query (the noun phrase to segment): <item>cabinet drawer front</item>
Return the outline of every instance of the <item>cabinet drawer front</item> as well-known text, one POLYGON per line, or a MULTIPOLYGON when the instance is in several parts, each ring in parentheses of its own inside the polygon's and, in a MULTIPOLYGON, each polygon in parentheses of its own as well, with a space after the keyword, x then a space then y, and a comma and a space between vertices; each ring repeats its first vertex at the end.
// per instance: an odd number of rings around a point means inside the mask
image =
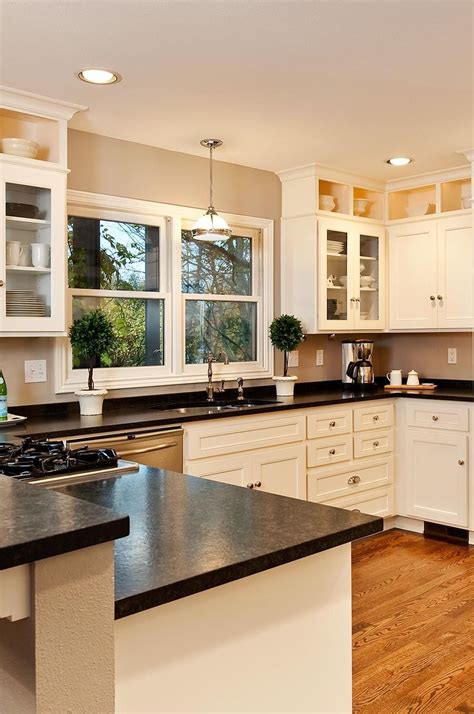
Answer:
POLYGON ((368 406, 354 409, 354 431, 363 431, 373 429, 391 427, 393 424, 393 405, 383 405, 379 403, 374 403, 368 406))
POLYGON ((185 429, 185 453, 187 459, 195 459, 228 454, 262 448, 303 441, 305 437, 305 416, 291 416, 286 418, 261 416, 251 420, 236 418, 229 420, 224 424, 209 426, 194 425, 185 429))
POLYGON ((393 487, 388 487, 384 489, 378 489, 355 496, 350 496, 329 501, 325 501, 324 504, 332 506, 364 513, 370 515, 382 517, 388 517, 394 515, 394 496, 393 487))
POLYGON ((333 436, 319 439, 307 444, 307 467, 314 467, 336 463, 352 459, 352 437, 348 435, 333 436))
POLYGON ((249 457, 244 455, 238 455, 223 457, 217 457, 205 460, 188 462, 184 465, 186 474, 234 485, 245 486, 251 479, 251 465, 249 457))
POLYGON ((387 453, 393 451, 393 431, 389 429, 390 430, 376 431, 372 431, 369 433, 360 433, 354 435, 354 457, 357 458, 366 457, 372 455, 377 455, 381 453, 387 453))
POLYGON ((425 428, 441 429, 445 429, 453 431, 468 431, 469 427, 469 411, 468 407, 461 405, 441 404, 437 402, 430 405, 425 403, 408 405, 407 410, 407 424, 410 426, 417 426, 425 428))
POLYGON ((307 438, 309 439, 329 436, 333 434, 343 434, 350 433, 352 428, 352 414, 350 410, 333 412, 324 410, 325 411, 316 412, 307 416, 307 438))
POLYGON ((338 497, 361 492, 372 489, 389 485, 393 480, 393 462, 391 457, 380 460, 372 459, 362 464, 344 465, 334 469, 324 468, 308 473, 308 500, 319 502, 338 497))

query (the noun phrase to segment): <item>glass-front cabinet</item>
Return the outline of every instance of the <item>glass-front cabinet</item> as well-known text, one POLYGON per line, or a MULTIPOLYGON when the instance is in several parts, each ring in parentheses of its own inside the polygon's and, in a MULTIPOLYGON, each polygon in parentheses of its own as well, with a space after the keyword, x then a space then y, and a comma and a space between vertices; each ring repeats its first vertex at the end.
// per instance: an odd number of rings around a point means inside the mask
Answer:
POLYGON ((383 329, 385 325, 385 231, 383 227, 363 225, 353 221, 319 220, 318 226, 319 288, 319 312, 318 327, 323 330, 383 329))
POLYGON ((0 333, 13 335, 33 334, 64 334, 66 328, 64 292, 65 280, 65 176, 64 172, 11 165, 1 165, 2 183, 0 254, 0 333))

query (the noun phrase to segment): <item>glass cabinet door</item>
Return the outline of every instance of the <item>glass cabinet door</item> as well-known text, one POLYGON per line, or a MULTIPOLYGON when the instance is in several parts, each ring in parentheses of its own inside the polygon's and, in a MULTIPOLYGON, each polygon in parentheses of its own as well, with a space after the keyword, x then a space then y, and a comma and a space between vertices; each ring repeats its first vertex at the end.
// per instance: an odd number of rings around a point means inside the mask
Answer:
POLYGON ((320 297, 319 306, 319 325, 321 329, 336 329, 340 330, 348 327, 353 319, 351 298, 353 290, 353 277, 351 273, 351 243, 348 231, 345 226, 335 221, 321 221, 319 225, 319 238, 320 282, 319 293, 320 297))
POLYGON ((383 286, 384 278, 383 274, 384 258, 384 234, 383 229, 377 229, 373 232, 359 233, 359 259, 357 267, 359 274, 359 295, 357 301, 357 309, 355 317, 355 327, 365 327, 378 328, 382 327, 383 317, 384 295, 383 286))

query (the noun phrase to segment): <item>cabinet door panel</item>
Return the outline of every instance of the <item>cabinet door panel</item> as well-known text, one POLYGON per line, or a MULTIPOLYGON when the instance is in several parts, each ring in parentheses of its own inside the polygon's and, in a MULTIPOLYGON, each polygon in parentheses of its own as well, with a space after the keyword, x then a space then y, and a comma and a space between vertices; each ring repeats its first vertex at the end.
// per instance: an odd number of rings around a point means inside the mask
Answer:
POLYGON ((319 268, 318 275, 319 279, 318 324, 320 329, 343 330, 353 328, 355 306, 354 259, 357 254, 356 238, 349 222, 340 221, 336 220, 319 220, 318 225, 318 258, 319 268))
POLYGON ((474 324, 474 278, 473 274, 474 254, 474 237, 470 216, 440 221, 438 225, 438 328, 472 328, 474 324))
POLYGON ((389 327, 393 329, 437 328, 438 305, 437 294, 437 244, 436 221, 421 221, 413 224, 391 227, 389 234, 389 310, 390 314, 389 327))
POLYGON ((407 441, 407 456, 406 473, 399 476, 407 480, 407 502, 405 515, 417 517, 429 521, 464 527, 468 526, 468 437, 464 434, 408 428, 406 437, 407 441))
POLYGON ((354 280, 356 281, 355 294, 356 299, 354 317, 354 328, 359 329, 384 329, 386 320, 385 315, 385 292, 386 276, 385 247, 385 228, 372 227, 363 231, 357 226, 358 258, 356 262, 354 280))
POLYGON ((233 485, 245 486, 252 481, 252 472, 250 458, 245 454, 226 457, 218 457, 197 461, 193 461, 185 463, 185 474, 192 475, 233 485))
POLYGON ((392 486, 385 488, 375 489, 372 491, 352 496, 349 496, 329 501, 323 501, 327 505, 342 508, 380 517, 388 517, 394 515, 394 495, 392 486))
POLYGON ((251 457, 252 463, 253 480, 256 489, 280 495, 302 499, 306 499, 305 452, 304 444, 295 446, 286 446, 273 449, 255 452, 251 457))

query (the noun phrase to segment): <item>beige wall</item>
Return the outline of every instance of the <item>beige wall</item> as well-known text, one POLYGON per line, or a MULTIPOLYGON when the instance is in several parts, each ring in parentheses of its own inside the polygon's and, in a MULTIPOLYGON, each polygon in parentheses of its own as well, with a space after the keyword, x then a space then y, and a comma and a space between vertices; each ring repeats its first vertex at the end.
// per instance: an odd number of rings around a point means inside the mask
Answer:
MULTIPOLYGON (((202 208, 208 205, 208 159, 71 130, 69 134, 69 187, 73 189, 202 208)), ((413 368, 430 377, 453 379, 473 379, 472 335, 421 334, 376 335, 375 365, 377 374, 382 374, 395 366, 406 371, 413 368), (458 347, 458 365, 447 365, 447 346, 458 347)), ((281 184, 275 173, 219 162, 215 171, 215 204, 220 211, 273 219, 275 223, 275 312, 279 312, 279 272, 280 252, 279 221, 281 213, 281 184)), ((54 395, 54 341, 48 338, 5 338, 0 340, 0 364, 6 375, 11 405, 75 400, 73 395, 54 395), (24 359, 47 359, 48 381, 43 384, 24 384, 23 363, 24 359)), ((310 336, 300 349, 300 367, 292 371, 305 382, 340 378, 340 343, 344 336, 338 336, 333 343, 325 336, 310 336), (315 350, 325 349, 325 366, 315 368, 315 350)), ((112 391, 110 396, 145 394, 199 389, 199 385, 189 387, 112 391)), ((276 368, 281 370, 281 356, 277 355, 276 368)))

